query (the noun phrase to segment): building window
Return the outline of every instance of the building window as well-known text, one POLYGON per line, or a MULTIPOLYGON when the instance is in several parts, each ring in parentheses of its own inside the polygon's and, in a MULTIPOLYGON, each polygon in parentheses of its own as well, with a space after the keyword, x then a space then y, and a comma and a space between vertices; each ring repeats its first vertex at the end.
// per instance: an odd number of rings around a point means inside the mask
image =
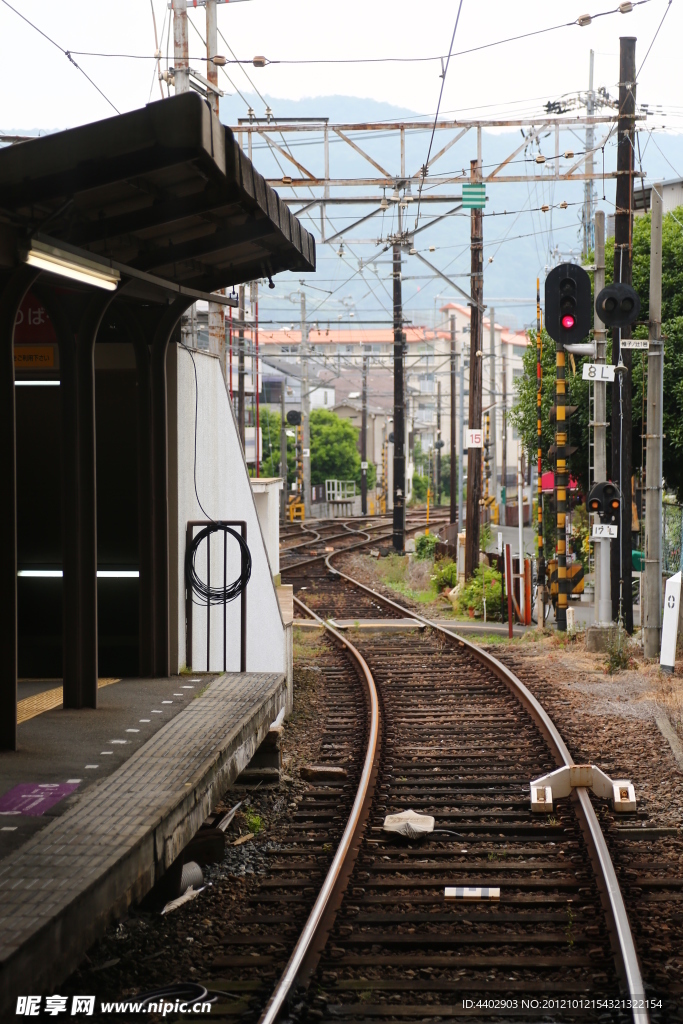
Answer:
POLYGON ((512 372, 513 376, 513 380, 521 378, 524 376, 524 372, 523 368, 513 368, 512 372))
POLYGON ((519 357, 523 357, 526 351, 528 346, 523 346, 513 345, 513 355, 519 357))

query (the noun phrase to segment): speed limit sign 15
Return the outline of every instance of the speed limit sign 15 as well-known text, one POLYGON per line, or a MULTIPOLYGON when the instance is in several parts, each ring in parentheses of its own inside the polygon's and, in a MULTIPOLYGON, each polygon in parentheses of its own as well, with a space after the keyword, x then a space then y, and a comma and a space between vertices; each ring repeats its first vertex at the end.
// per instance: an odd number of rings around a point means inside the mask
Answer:
POLYGON ((475 429, 467 429, 467 435, 466 446, 468 449, 475 448, 484 448, 484 443, 483 432, 481 428, 475 429))

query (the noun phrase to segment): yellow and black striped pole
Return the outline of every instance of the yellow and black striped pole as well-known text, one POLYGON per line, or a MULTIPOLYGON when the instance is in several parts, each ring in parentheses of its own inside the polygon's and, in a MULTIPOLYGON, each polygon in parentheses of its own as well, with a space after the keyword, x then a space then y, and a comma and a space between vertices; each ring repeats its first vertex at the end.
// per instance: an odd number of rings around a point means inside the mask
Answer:
POLYGON ((565 415, 566 397, 565 366, 565 353, 563 345, 559 341, 556 346, 556 392, 555 465, 556 519, 557 535, 557 557, 558 589, 556 615, 556 623, 558 631, 566 631, 567 625, 566 553, 566 508, 568 483, 567 470, 567 451, 568 439, 565 415))
MULTIPOLYGON (((542 349, 541 326, 540 281, 537 277, 537 326, 536 345, 537 367, 537 530, 538 534, 537 543, 537 583, 544 614, 545 604, 545 570, 543 524, 542 479, 542 349)), ((539 626, 543 626, 543 620, 538 620, 539 626)))

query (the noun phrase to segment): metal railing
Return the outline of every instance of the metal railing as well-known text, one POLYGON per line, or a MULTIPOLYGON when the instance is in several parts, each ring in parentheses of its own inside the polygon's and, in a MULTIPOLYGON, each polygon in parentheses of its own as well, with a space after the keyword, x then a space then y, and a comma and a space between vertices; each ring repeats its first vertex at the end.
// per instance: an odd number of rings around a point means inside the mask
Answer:
MULTIPOLYGON (((195 602, 192 588, 187 577, 185 581, 186 635, 186 668, 193 670, 193 610, 195 602)), ((240 596, 240 672, 246 672, 247 626, 247 587, 243 586, 240 596)), ((206 612, 206 671, 210 672, 211 642, 211 603, 208 599, 204 605, 206 612)), ((186 529, 186 553, 191 549, 194 539, 195 528, 203 528, 213 525, 209 519, 199 521, 188 521, 186 529)), ((219 609, 222 607, 223 646, 223 672, 227 671, 227 598, 224 599, 219 609)), ((216 520, 217 525, 238 528, 246 545, 247 537, 247 521, 216 520)), ((207 535, 204 542, 206 546, 207 588, 211 585, 211 535, 207 535)), ((223 588, 228 587, 227 570, 227 533, 223 532, 223 588)), ((244 573, 244 554, 241 552, 241 572, 244 573)))

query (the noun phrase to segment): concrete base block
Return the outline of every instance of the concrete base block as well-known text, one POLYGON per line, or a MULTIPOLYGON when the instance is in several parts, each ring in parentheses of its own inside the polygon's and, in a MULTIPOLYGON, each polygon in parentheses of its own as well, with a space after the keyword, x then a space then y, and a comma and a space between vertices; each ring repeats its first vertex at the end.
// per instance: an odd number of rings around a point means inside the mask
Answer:
POLYGON ((609 644, 615 636, 618 627, 615 624, 610 626, 589 626, 586 630, 586 651, 593 653, 605 653, 609 644))

